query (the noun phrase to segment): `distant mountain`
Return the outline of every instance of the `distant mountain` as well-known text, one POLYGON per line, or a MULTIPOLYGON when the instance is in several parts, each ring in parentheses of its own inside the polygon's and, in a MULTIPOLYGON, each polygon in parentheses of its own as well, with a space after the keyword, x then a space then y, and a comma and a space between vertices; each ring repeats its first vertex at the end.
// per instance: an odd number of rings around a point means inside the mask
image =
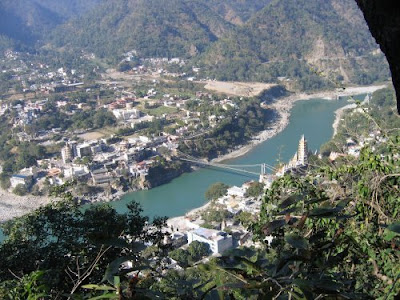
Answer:
POLYGON ((101 3, 106 0, 31 0, 45 8, 46 8, 62 17, 64 19, 68 19, 74 17, 80 16, 86 13, 90 10, 97 5, 101 3))
POLYGON ((298 77, 320 71, 329 71, 335 80, 354 81, 359 74, 360 69, 367 70, 369 62, 376 61, 383 57, 375 52, 378 48, 368 29, 364 20, 354 1, 348 0, 284 0, 273 0, 260 11, 253 16, 244 26, 238 27, 212 45, 200 60, 207 68, 214 70, 210 73, 220 79, 261 80, 267 80, 281 76, 298 77))
POLYGON ((201 52, 225 33, 233 28, 232 24, 219 15, 206 4, 207 1, 185 0, 108 0, 86 15, 79 19, 70 21, 54 33, 53 40, 57 46, 67 46, 85 49, 103 57, 118 55, 122 52, 134 49, 144 56, 170 56, 191 57, 201 52))
POLYGON ((273 0, 232 0, 228 1, 214 0, 207 0, 203 2, 207 5, 221 16, 227 21, 237 25, 241 25, 248 21, 257 11, 261 10, 268 4, 273 0))
POLYGON ((36 45, 37 41, 41 40, 45 37, 57 26, 61 24, 70 18, 83 14, 99 3, 103 0, 11 0, 0 0, 0 50, 7 48, 19 48, 24 49, 36 45))
POLYGON ((84 50, 116 62, 122 53, 135 49, 141 57, 179 57, 190 58, 199 66, 206 76, 223 80, 239 80, 276 81, 276 77, 286 77, 301 89, 321 88, 328 82, 348 82, 366 84, 389 77, 387 65, 368 29, 361 14, 353 0, 106 0, 0 0, 0 51, 6 47, 48 46, 57 49, 84 50))

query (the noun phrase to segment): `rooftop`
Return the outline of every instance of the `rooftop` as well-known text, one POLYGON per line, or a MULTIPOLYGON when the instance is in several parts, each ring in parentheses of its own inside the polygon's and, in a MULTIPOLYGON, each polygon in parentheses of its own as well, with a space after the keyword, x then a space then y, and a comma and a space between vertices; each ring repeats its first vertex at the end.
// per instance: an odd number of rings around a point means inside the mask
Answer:
POLYGON ((193 230, 193 234, 194 233, 197 235, 209 240, 216 240, 223 239, 226 234, 226 233, 221 231, 210 229, 200 227, 200 228, 193 230))

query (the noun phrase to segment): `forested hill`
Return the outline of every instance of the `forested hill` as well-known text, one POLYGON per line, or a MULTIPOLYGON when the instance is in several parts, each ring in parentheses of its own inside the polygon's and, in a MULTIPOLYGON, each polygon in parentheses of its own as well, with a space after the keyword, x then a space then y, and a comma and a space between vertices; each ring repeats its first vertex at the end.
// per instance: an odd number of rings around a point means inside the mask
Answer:
POLYGON ((369 32, 361 13, 353 0, 284 0, 260 0, 256 1, 242 0, 225 1, 207 0, 109 0, 78 19, 73 19, 59 28, 53 33, 51 42, 58 47, 70 47, 96 53, 99 57, 114 58, 124 52, 135 49, 141 57, 177 57, 196 58, 196 63, 205 67, 208 76, 223 80, 248 80, 273 81, 280 76, 295 79, 298 89, 318 89, 327 84, 314 73, 325 71, 332 81, 341 81, 362 84, 389 78, 388 69, 382 55, 369 32))
POLYGON ((0 0, 0 51, 9 48, 13 48, 19 50, 27 49, 36 45, 38 40, 42 40, 56 27, 72 17, 76 17, 86 12, 103 0, 10 0, 0 0))
POLYGON ((258 11, 262 9, 272 1, 270 0, 232 0, 228 1, 214 0, 205 0, 204 2, 212 9, 222 16, 226 20, 234 24, 238 25, 242 25, 247 21, 258 11))
POLYGON ((250 19, 245 25, 237 28, 212 45, 201 60, 209 68, 215 67, 213 74, 222 79, 242 79, 269 80, 278 76, 301 77, 302 73, 307 73, 311 64, 317 70, 332 71, 333 78, 348 81, 363 81, 359 73, 372 73, 377 74, 377 70, 371 70, 369 64, 376 66, 376 61, 383 55, 376 55, 377 45, 369 32, 366 24, 354 1, 348 0, 344 1, 330 0, 288 0, 282 1, 274 0, 250 19), (223 74, 218 70, 226 70, 223 74))
POLYGON ((171 56, 188 57, 195 56, 228 31, 233 30, 233 25, 207 6, 205 1, 165 0, 110 0, 101 5, 91 12, 78 20, 73 20, 60 28, 54 35, 53 41, 59 46, 66 45, 91 51, 102 57, 108 57, 117 55, 124 51, 135 49, 143 56, 171 56))
POLYGON ((72 20, 54 32, 52 41, 58 46, 69 46, 93 52, 102 57, 108 57, 117 55, 124 51, 135 49, 143 56, 193 57, 205 51, 211 44, 230 32, 234 31, 235 27, 243 24, 272 0, 167 0, 110 0, 100 5, 93 11, 76 20, 72 20))
POLYGON ((41 47, 45 45, 55 49, 84 50, 115 63, 122 53, 136 49, 140 57, 177 57, 194 59, 194 63, 201 67, 205 76, 222 80, 257 81, 274 82, 279 77, 286 77, 292 80, 294 87, 303 90, 326 88, 328 83, 337 82, 367 84, 390 77, 387 64, 369 32, 361 13, 353 0, 164 0, 76 0, 72 1, 30 0, 0 0, 0 51, 8 48, 41 47), (322 72, 326 75, 324 80, 318 73, 322 72))

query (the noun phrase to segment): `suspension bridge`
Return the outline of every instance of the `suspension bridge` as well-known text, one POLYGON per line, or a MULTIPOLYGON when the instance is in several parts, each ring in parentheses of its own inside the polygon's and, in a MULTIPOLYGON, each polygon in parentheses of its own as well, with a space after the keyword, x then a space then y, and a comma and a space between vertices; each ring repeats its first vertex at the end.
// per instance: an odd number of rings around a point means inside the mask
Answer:
POLYGON ((257 176, 266 174, 268 170, 274 172, 277 170, 274 167, 266 163, 254 164, 240 164, 236 165, 216 163, 216 162, 205 161, 184 153, 178 150, 179 158, 180 160, 192 163, 198 165, 211 167, 233 171, 239 173, 249 174, 257 176), (257 167, 260 171, 258 172, 254 171, 257 167))

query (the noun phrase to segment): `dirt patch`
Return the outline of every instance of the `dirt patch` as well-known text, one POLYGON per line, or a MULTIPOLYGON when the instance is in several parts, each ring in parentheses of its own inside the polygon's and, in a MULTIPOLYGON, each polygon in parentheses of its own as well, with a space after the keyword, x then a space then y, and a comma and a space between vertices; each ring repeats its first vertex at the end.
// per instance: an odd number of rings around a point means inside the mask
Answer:
POLYGON ((79 135, 79 137, 87 141, 100 139, 104 137, 105 135, 106 134, 96 131, 92 132, 90 132, 83 134, 79 135))
MULTIPOLYGON (((205 90, 206 89, 220 93, 223 93, 229 95, 238 96, 251 97, 258 96, 261 92, 274 86, 277 84, 272 84, 252 82, 247 83, 241 82, 232 82, 212 81, 208 81, 205 86, 205 90)), ((201 83, 203 82, 198 82, 201 83)))

